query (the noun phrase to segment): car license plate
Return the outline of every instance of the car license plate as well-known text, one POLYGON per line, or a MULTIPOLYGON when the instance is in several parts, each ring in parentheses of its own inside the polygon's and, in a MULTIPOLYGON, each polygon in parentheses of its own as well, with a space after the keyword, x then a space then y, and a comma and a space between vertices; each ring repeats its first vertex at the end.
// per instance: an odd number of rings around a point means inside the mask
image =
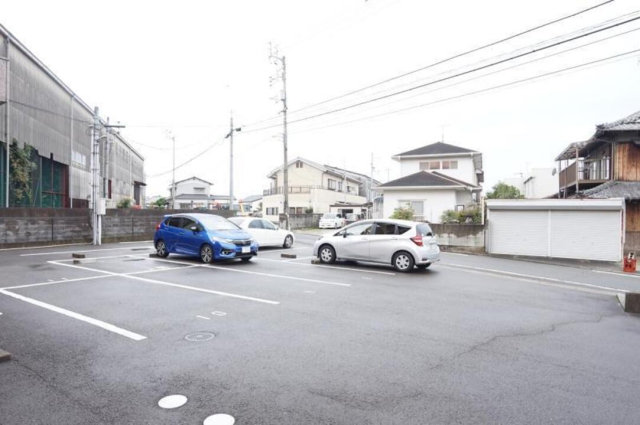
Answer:
POLYGON ((251 247, 249 246, 245 246, 243 247, 242 248, 242 253, 250 253, 251 251, 251 247))

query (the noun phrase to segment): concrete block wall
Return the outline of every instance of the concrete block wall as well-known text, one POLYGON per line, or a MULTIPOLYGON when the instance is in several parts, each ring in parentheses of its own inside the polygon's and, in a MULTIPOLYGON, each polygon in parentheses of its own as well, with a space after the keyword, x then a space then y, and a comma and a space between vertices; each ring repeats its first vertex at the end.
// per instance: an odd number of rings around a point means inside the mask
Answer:
MULTIPOLYGON (((291 230, 306 228, 318 228, 320 219, 322 216, 322 214, 290 214, 289 217, 289 222, 291 230)), ((279 226, 283 227, 282 222, 279 226)))
POLYGON ((452 249, 477 253, 484 252, 485 246, 485 225, 449 224, 429 224, 437 239, 438 244, 443 250, 452 249))
MULTIPOLYGON (((18 247, 23 246, 88 242, 92 241, 91 216, 90 210, 82 209, 9 208, 0 210, 0 248, 18 247)), ((107 211, 107 215, 102 217, 102 242, 128 241, 152 239, 157 225, 166 214, 189 213, 194 211, 168 210, 157 210, 113 209, 107 211)), ((220 215, 227 217, 235 215, 228 211, 201 211, 204 213, 220 215)))

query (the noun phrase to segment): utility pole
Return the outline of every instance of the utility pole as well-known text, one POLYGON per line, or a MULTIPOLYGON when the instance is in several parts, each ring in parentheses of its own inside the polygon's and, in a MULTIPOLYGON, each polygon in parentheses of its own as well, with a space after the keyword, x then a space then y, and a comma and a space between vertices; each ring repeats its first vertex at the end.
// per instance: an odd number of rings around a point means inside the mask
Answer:
POLYGON ((11 131, 10 104, 11 106, 10 83, 10 66, 11 64, 9 59, 10 51, 10 44, 11 42, 8 36, 5 41, 5 62, 5 70, 6 74, 5 83, 5 93, 6 97, 5 102, 5 132, 6 154, 6 165, 5 198, 5 204, 6 208, 10 208, 10 165, 11 131))
POLYGON ((373 202, 373 184, 374 164, 374 154, 372 151, 371 155, 370 172, 370 178, 369 197, 369 202, 373 202))
POLYGON ((288 122, 287 115, 288 111, 287 100, 286 71, 286 56, 279 57, 277 50, 274 55, 272 51, 270 58, 281 63, 282 69, 280 77, 282 78, 283 86, 282 94, 280 100, 282 101, 283 107, 282 114, 283 112, 283 187, 284 205, 283 205, 285 221, 285 229, 289 230, 289 202, 288 179, 288 128, 287 130, 288 122))
POLYGON ((234 142, 233 136, 234 132, 242 131, 240 127, 234 129, 233 122, 233 117, 231 114, 230 121, 230 128, 229 132, 225 138, 230 138, 230 179, 229 202, 229 210, 232 211, 235 209, 234 204, 234 171, 233 148, 233 140, 234 142))
POLYGON ((171 131, 167 130, 166 131, 165 133, 167 137, 171 138, 172 142, 173 154, 173 160, 172 174, 171 197, 172 199, 171 204, 171 208, 175 210, 175 194, 176 190, 175 183, 175 161, 176 157, 175 150, 175 136, 171 131))
POLYGON ((91 181, 92 193, 91 197, 92 203, 92 228, 93 238, 92 245, 100 245, 98 215, 98 206, 99 202, 98 197, 99 189, 99 141, 99 107, 94 108, 93 124, 91 128, 91 169, 92 177, 91 181))

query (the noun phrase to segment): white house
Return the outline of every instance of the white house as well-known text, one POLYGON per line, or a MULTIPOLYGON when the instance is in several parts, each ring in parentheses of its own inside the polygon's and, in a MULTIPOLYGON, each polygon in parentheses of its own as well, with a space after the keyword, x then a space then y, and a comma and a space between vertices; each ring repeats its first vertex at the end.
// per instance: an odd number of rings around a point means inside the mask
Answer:
POLYGON ((555 173, 553 168, 533 168, 528 173, 508 178, 502 179, 503 183, 516 187, 526 199, 538 199, 545 198, 558 193, 559 175, 555 173))
MULTIPOLYGON (((179 181, 175 183, 175 209, 224 209, 228 208, 229 200, 229 195, 211 195, 211 189, 212 183, 195 176, 190 178, 179 181)), ((169 196, 167 199, 170 208, 172 208, 172 188, 170 185, 169 190, 169 196)))
MULTIPOLYGON (((330 207, 339 203, 360 205, 367 203, 372 186, 370 177, 363 174, 327 165, 323 165, 303 158, 298 157, 288 163, 289 214, 303 214, 311 210, 315 213, 323 213, 330 212, 330 207)), ((284 196, 283 191, 283 167, 281 166, 269 173, 268 178, 271 179, 270 188, 264 191, 263 202, 263 216, 267 219, 273 221, 279 221, 279 214, 283 213, 284 196)), ((373 186, 380 183, 373 180, 373 186)))
POLYGON ((482 153, 445 143, 439 142, 396 155, 391 158, 400 163, 401 177, 378 186, 376 190, 382 192, 384 198, 382 212, 384 218, 390 217, 396 208, 409 207, 413 209, 415 219, 439 224, 442 213, 446 210, 460 210, 479 199, 484 178, 482 167, 482 153))

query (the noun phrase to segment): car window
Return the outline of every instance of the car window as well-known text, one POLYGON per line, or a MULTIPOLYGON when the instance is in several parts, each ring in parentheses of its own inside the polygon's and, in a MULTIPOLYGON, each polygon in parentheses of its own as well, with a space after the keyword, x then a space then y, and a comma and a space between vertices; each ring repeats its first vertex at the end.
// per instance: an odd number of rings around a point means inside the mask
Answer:
POLYGON ((182 218, 181 227, 184 229, 191 229, 191 227, 196 226, 196 225, 195 221, 189 218, 184 217, 182 218))
POLYGON ((366 224, 361 224, 355 225, 344 230, 350 235, 367 235, 371 234, 372 226, 374 226, 370 223, 364 223, 366 224))
POLYGON ((211 214, 204 214, 199 216, 199 220, 204 227, 209 230, 236 230, 240 229, 240 227, 223 217, 211 214))
POLYGON ((396 226, 395 224, 391 223, 376 223, 375 232, 376 235, 391 235, 395 234, 396 226))
POLYGON ((262 222, 262 220, 252 220, 248 227, 251 229, 262 229, 264 228, 262 222))
POLYGON ((417 234, 422 236, 424 237, 427 236, 433 236, 433 233, 431 228, 426 224, 419 224, 416 226, 417 234))
POLYGON ((168 225, 172 227, 180 227, 180 223, 181 219, 180 217, 171 217, 169 220, 169 221, 168 225))
POLYGON ((266 220, 261 220, 264 228, 270 230, 276 230, 275 224, 274 226, 271 222, 270 222, 266 220))
POLYGON ((335 219, 337 217, 336 214, 330 213, 325 213, 322 217, 322 219, 335 219))
POLYGON ((398 235, 403 234, 407 232, 412 228, 409 226, 398 225, 397 227, 398 231, 398 235))

